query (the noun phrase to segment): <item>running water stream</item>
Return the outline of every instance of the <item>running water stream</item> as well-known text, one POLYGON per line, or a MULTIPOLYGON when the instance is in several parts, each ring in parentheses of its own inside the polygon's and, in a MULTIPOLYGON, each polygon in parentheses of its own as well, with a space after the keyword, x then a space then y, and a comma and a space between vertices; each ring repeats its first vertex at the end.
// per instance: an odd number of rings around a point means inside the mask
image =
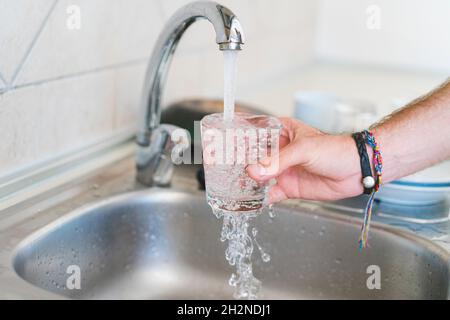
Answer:
MULTIPOLYGON (((235 272, 232 273, 228 284, 234 288, 234 298, 239 299, 257 299, 261 286, 261 281, 256 278, 253 273, 252 262, 252 255, 255 246, 260 253, 261 259, 265 262, 270 262, 270 255, 264 251, 261 245, 256 239, 258 232, 256 228, 251 226, 252 219, 261 213, 264 207, 256 210, 248 211, 230 211, 212 206, 212 210, 218 219, 223 218, 223 224, 220 239, 223 242, 227 242, 227 248, 225 252, 226 259, 231 266, 235 267, 235 272)), ((224 122, 227 127, 232 127, 234 117, 236 78, 237 68, 236 64, 237 60, 237 51, 224 51, 224 122)), ((269 215, 273 210, 269 208, 269 215)))
POLYGON ((237 76, 237 50, 223 50, 224 60, 224 121, 227 123, 231 123, 234 117, 235 101, 236 82, 237 76))

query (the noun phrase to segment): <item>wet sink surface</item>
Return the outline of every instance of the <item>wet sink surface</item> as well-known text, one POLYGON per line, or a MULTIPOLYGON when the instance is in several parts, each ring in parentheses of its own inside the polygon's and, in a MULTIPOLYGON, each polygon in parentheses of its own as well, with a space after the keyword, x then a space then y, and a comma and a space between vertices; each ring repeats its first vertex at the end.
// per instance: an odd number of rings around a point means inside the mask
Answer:
MULTIPOLYGON (((19 276, 35 286, 69 298, 134 299, 201 299, 232 298, 232 290, 228 285, 228 278, 233 270, 227 263, 224 256, 225 245, 219 241, 221 224, 211 212, 201 193, 194 194, 168 189, 152 189, 119 195, 81 208, 59 219, 25 239, 16 250, 13 259, 14 268, 19 276), (66 289, 67 269, 70 265, 79 266, 81 276, 81 289, 66 289)), ((277 215, 273 220, 266 213, 254 219, 258 231, 258 242, 273 256, 269 263, 263 263, 258 253, 254 252, 254 269, 256 277, 262 280, 261 298, 274 299, 336 299, 447 299, 449 288, 449 254, 430 242, 408 233, 374 225, 371 231, 370 248, 362 252, 358 251, 356 242, 360 226, 350 219, 301 208, 280 206, 275 208, 277 215), (366 269, 371 265, 379 266, 381 273, 381 290, 368 290, 366 283, 369 276, 366 269)))

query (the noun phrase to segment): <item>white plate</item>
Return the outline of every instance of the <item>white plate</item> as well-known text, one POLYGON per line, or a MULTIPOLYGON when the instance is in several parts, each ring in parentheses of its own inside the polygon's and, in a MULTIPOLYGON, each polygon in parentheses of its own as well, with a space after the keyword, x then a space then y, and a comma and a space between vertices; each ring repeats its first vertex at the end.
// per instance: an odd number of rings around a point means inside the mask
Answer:
POLYGON ((448 161, 427 169, 410 176, 404 178, 387 184, 382 186, 377 194, 376 198, 382 201, 399 204, 408 205, 426 205, 438 203, 446 200, 450 194, 450 161, 448 161))
POLYGON ((407 185, 417 186, 434 187, 450 187, 450 161, 446 161, 442 163, 429 168, 399 180, 398 182, 407 185))

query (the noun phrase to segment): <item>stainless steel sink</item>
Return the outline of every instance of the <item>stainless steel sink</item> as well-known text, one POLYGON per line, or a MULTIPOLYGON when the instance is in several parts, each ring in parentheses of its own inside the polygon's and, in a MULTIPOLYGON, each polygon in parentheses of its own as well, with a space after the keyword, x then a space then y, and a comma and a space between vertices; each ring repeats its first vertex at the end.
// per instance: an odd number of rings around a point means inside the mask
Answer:
MULTIPOLYGON (((20 277, 37 287, 70 298, 199 299, 232 298, 232 290, 227 283, 232 270, 224 258, 225 245, 219 241, 221 222, 214 217, 206 203, 203 192, 182 191, 173 189, 147 189, 118 195, 78 209, 45 226, 21 242, 12 257, 14 269, 20 277), (81 289, 68 290, 65 285, 69 276, 66 272, 68 265, 79 265, 81 273, 81 289)), ((449 295, 449 253, 435 244, 411 233, 375 224, 371 230, 370 248, 362 252, 358 251, 356 242, 359 231, 359 220, 334 213, 318 206, 296 205, 276 206, 277 217, 272 220, 265 213, 255 219, 259 243, 273 256, 269 263, 262 262, 257 251, 253 253, 255 274, 262 282, 261 298, 274 299, 306 299, 448 299, 449 295), (369 275, 366 268, 371 265, 378 265, 381 271, 381 289, 369 290, 366 284, 369 275)))

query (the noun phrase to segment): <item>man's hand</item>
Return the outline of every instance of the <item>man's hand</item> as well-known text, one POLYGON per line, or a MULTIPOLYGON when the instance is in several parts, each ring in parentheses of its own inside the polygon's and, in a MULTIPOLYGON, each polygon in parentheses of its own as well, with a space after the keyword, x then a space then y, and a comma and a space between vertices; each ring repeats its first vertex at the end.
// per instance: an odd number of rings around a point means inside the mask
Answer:
POLYGON ((362 176, 359 162, 359 158, 354 140, 350 135, 332 135, 326 134, 297 120, 289 118, 280 118, 283 128, 280 139, 280 153, 264 159, 258 165, 252 165, 247 168, 250 177, 261 182, 276 178, 277 182, 269 191, 269 202, 274 203, 289 198, 296 198, 316 200, 335 200, 358 195, 364 191, 361 181, 362 176))
MULTIPOLYGON (((299 121, 288 118, 281 119, 284 126, 280 142, 280 154, 262 160, 259 164, 248 167, 249 176, 258 181, 266 181, 272 178, 277 178, 277 184, 272 187, 269 193, 269 201, 273 203, 288 198, 296 198, 318 200, 335 200, 358 195, 363 192, 362 177, 356 145, 350 135, 327 135, 299 121)), ((371 129, 374 134, 383 155, 383 181, 388 182, 408 175, 450 158, 450 79, 434 91, 416 100, 385 118, 371 129)), ((369 157, 374 153, 368 148, 369 157)))

